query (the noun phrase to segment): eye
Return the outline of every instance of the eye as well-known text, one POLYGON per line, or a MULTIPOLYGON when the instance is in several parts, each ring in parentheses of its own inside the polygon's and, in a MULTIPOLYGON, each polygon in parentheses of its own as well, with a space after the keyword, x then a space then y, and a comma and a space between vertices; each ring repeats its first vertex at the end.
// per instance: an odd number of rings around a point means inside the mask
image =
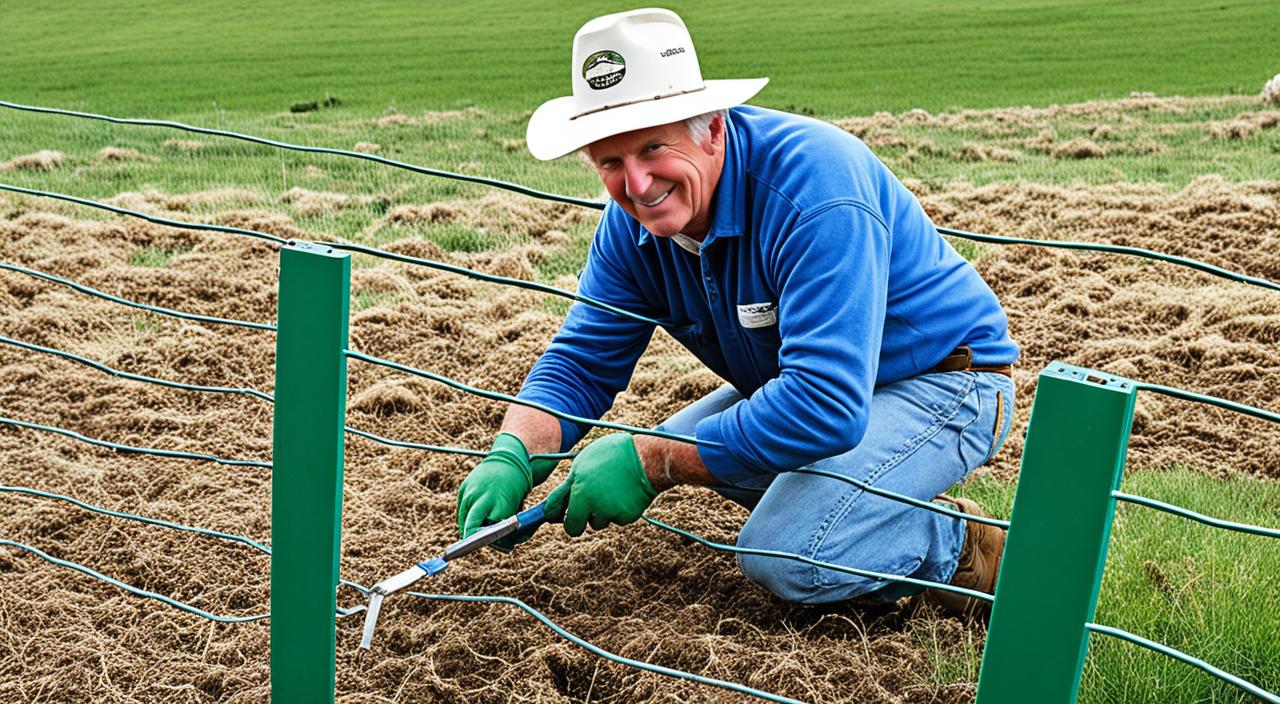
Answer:
POLYGON ((618 159, 612 157, 601 160, 599 163, 600 168, 605 169, 611 169, 615 167, 620 163, 618 159))
POLYGON ((661 149, 664 145, 660 143, 655 143, 648 145, 645 149, 645 151, 650 153, 655 152, 661 149))

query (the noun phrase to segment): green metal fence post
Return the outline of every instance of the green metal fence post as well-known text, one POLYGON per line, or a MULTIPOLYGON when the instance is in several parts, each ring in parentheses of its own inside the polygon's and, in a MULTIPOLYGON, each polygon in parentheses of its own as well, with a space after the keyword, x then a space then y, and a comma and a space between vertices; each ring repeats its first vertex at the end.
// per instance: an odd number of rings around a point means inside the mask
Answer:
POLYGON ((1131 380, 1055 362, 1040 374, 1024 451, 1021 470, 979 678, 977 704, 1075 703, 1088 642, 1087 624, 1093 617, 1102 578, 1115 505, 1111 492, 1120 486, 1137 389, 1131 380))
POLYGON ((348 337, 350 255, 308 243, 293 243, 281 249, 280 263, 272 483, 271 633, 271 690, 274 703, 333 702, 335 681, 335 621, 341 522, 346 374, 345 349, 348 337))

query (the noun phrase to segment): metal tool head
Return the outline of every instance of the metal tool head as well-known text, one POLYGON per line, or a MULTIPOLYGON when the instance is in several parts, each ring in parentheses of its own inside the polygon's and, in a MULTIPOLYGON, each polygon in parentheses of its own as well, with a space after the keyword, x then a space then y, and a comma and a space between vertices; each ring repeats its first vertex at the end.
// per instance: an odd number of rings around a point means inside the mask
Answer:
POLYGON ((382 603, 385 597, 405 589, 423 577, 439 573, 447 567, 447 562, 442 558, 434 558, 428 561, 417 564, 401 573, 377 583, 370 589, 360 648, 364 650, 369 650, 382 603))
POLYGON ((518 516, 512 516, 508 518, 480 529, 471 535, 450 545, 444 552, 442 556, 444 560, 449 561, 466 555, 512 534, 520 528, 521 524, 518 516))

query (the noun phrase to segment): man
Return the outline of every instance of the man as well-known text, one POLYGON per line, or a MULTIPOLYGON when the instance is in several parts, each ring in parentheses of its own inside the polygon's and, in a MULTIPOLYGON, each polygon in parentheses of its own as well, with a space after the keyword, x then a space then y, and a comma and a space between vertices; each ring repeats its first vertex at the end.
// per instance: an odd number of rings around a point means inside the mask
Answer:
MULTIPOLYGON (((703 82, 691 40, 680 18, 666 10, 641 10, 596 18, 577 32, 573 53, 573 96, 547 102, 530 119, 527 141, 532 154, 546 161, 579 150, 594 164, 612 200, 598 227, 578 291, 661 322, 661 326, 729 384, 672 416, 660 428, 697 439, 696 445, 644 435, 610 433, 580 450, 567 479, 548 496, 547 511, 572 535, 636 520, 659 492, 681 483, 708 486, 751 510, 737 544, 992 592, 1004 538, 1000 530, 876 496, 835 478, 793 471, 808 466, 977 514, 976 503, 938 495, 991 457, 1009 432, 1014 398, 1009 368, 1019 351, 1007 334, 1007 319, 992 291, 938 233, 914 197, 857 139, 821 121, 743 105, 768 79, 703 82)), ((598 419, 627 384, 654 326, 578 303, 527 378, 519 397, 576 415, 598 419)), ((464 535, 517 512, 531 488, 546 478, 554 463, 529 461, 529 454, 567 450, 586 430, 527 407, 511 406, 490 455, 466 479, 459 490, 459 529, 464 535)), ((782 558, 739 556, 742 572, 783 599, 812 604, 856 598, 891 602, 920 588, 863 578, 782 558)), ((967 600, 934 589, 942 605, 964 609, 967 600)))

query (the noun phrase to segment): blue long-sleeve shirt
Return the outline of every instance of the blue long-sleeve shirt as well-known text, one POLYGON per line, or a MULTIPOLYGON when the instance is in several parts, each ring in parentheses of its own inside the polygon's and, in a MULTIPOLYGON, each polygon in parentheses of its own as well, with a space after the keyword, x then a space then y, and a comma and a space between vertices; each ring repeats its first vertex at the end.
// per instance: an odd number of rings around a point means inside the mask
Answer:
MULTIPOLYGON (((763 486, 772 476, 852 449, 863 437, 873 388, 928 371, 962 343, 973 349, 975 365, 1011 364, 1019 350, 1007 334, 1007 318, 990 288, 938 233, 916 199, 861 141, 828 123, 746 105, 729 111, 724 166, 714 197, 711 225, 697 256, 667 238, 653 236, 614 202, 607 205, 579 281, 579 292, 660 321, 664 329, 746 398, 698 423, 699 456, 711 474, 728 485, 763 486)), ((574 304, 557 336, 529 373, 519 396, 579 416, 599 418, 627 384, 654 328, 584 304, 574 304)), ((572 446, 584 433, 578 426, 562 422, 562 450, 572 446)))

